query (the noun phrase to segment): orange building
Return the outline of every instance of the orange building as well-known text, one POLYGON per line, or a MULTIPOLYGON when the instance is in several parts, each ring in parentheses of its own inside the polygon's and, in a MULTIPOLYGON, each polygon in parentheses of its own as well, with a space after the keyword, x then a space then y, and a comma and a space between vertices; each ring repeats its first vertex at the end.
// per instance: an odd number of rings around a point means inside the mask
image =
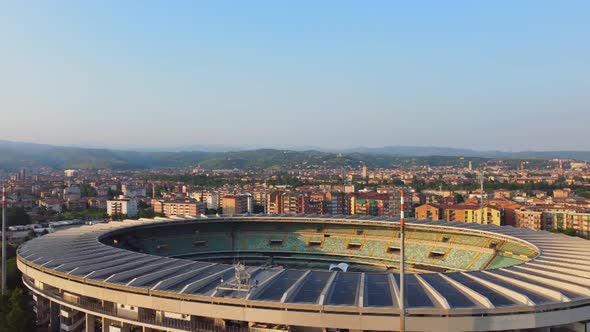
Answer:
POLYGON ((503 225, 507 225, 516 226, 516 219, 515 212, 523 207, 519 204, 504 198, 499 199, 494 199, 487 202, 488 205, 495 207, 499 209, 503 212, 504 217, 504 221, 503 225))
MULTIPOLYGON (((245 195, 225 195, 223 198, 223 204, 222 208, 223 214, 231 214, 229 215, 237 214, 241 214, 249 212, 248 210, 249 206, 249 196, 245 195)), ((251 206, 251 200, 250 203, 251 206)))
POLYGON ((443 210, 442 205, 434 204, 425 204, 420 206, 416 207, 415 211, 415 215, 417 219, 443 220, 443 210))

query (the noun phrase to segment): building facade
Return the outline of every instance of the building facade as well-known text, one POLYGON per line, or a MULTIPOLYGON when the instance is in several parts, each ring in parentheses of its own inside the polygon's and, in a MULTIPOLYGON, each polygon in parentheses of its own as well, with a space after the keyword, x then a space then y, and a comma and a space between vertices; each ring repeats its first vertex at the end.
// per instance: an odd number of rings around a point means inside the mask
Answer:
POLYGON ((129 217, 134 217, 138 215, 138 202, 136 199, 125 197, 121 197, 111 200, 107 200, 107 213, 109 216, 120 215, 126 215, 129 217))
POLYGON ((251 213, 253 212, 252 199, 251 195, 242 194, 240 195, 225 195, 223 199, 223 214, 229 214, 231 215, 236 214, 251 213))
POLYGON ((177 200, 171 201, 158 200, 151 202, 155 213, 159 214, 163 214, 166 216, 198 216, 206 213, 206 203, 193 200, 177 200))

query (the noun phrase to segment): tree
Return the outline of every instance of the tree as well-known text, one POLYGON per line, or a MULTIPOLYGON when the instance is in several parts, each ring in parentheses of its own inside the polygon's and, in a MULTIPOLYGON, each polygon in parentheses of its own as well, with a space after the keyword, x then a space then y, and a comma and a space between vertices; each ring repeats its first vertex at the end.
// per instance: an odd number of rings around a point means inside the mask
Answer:
POLYGON ((63 219, 76 219, 89 220, 93 220, 106 219, 107 215, 106 209, 89 208, 81 211, 68 211, 63 213, 63 219))
POLYGON ((459 204, 464 202, 464 198, 460 193, 459 195, 458 193, 454 195, 456 203, 459 204))
POLYGON ((116 221, 118 221, 128 219, 128 215, 126 214, 125 214, 117 213, 119 214, 115 214, 111 215, 111 220, 116 221))
POLYGON ((18 270, 16 262, 16 257, 11 257, 13 258, 7 259, 7 270, 6 268, 7 276, 7 288, 11 289, 16 287, 20 284, 21 276, 21 272, 18 270))
POLYGON ((42 206, 37 209, 37 214, 40 216, 52 216, 56 214, 57 212, 51 209, 47 209, 47 207, 43 206, 42 206))
MULTIPOLYGON (((26 225, 31 224, 31 218, 27 213, 24 208, 20 207, 15 207, 11 208, 7 208, 7 213, 6 213, 8 221, 8 225, 10 226, 17 225, 26 225)), ((0 209, 0 213, 1 211, 3 209, 0 209)))
POLYGON ((123 192, 119 190, 115 190, 109 189, 108 192, 107 196, 111 198, 121 195, 123 195, 123 192))
POLYGON ((570 228, 563 230, 563 233, 569 236, 576 236, 577 233, 575 229, 571 228, 570 228))
MULTIPOLYGON (((7 259, 9 259, 16 256, 16 247, 15 247, 11 245, 7 245, 6 248, 7 250, 6 255, 7 259)), ((0 252, 1 254, 1 250, 0 248, 0 252)), ((1 240, 0 242, 1 244, 1 240)))
POLYGON ((83 183, 80 187, 82 197, 95 197, 97 196, 97 192, 96 189, 88 185, 84 184, 83 183))
POLYGON ((154 208, 141 208, 139 211, 139 215, 138 213, 139 218, 154 218, 156 215, 153 209, 154 208))
POLYGON ((7 311, 5 316, 6 324, 6 329, 2 331, 10 332, 31 331, 32 329, 32 316, 26 305, 26 298, 22 290, 22 289, 17 288, 12 290, 11 294, 8 300, 8 306, 7 311))

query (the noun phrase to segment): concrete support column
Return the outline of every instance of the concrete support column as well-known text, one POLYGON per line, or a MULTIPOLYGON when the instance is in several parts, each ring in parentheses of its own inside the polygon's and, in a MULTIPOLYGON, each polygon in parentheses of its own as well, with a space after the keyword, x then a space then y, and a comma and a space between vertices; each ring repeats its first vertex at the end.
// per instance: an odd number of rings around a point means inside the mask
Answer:
POLYGON ((105 332, 109 332, 110 330, 111 323, 109 319, 103 317, 102 320, 102 331, 105 332))
POLYGON ((48 326, 47 325, 49 321, 48 317, 50 308, 50 301, 45 298, 41 297, 37 297, 35 300, 35 305, 37 309, 36 317, 35 317, 38 323, 43 323, 44 326, 48 326))
POLYGON ((96 331, 95 320, 96 317, 90 314, 86 313, 86 317, 85 326, 86 326, 85 331, 88 332, 94 332, 96 331))
POLYGON ((59 332, 60 330, 60 306, 57 302, 50 301, 49 306, 50 304, 49 315, 49 331, 52 332, 59 332))
POLYGON ((157 312, 156 310, 156 322, 158 323, 162 323, 164 320, 164 314, 163 312, 158 310, 157 312))

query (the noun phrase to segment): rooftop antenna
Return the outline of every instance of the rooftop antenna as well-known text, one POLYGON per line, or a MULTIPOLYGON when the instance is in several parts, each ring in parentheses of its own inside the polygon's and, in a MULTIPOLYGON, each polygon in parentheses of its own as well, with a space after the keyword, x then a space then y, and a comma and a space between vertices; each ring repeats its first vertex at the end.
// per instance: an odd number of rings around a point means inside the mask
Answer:
POLYGON ((234 266, 235 272, 236 285, 238 293, 239 294, 241 294, 243 288, 247 291, 251 290, 250 289, 250 280, 251 276, 250 274, 246 269, 245 265, 240 263, 238 263, 238 264, 234 266))
POLYGON ((6 222, 6 205, 7 207, 6 200, 6 190, 4 184, 2 187, 2 259, 2 264, 1 279, 2 285, 1 292, 4 296, 6 289, 6 222))
POLYGON ((405 218, 404 214, 405 196, 405 191, 403 188, 400 193, 400 255, 401 253, 400 262, 400 295, 401 299, 400 308, 400 331, 405 332, 406 301, 405 300, 405 254, 404 250, 405 230, 405 218))
POLYGON ((234 277, 228 281, 224 280, 223 275, 220 280, 220 284, 216 289, 223 291, 228 291, 235 294, 234 297, 242 298, 244 295, 247 296, 253 288, 257 287, 257 281, 254 282, 254 285, 251 284, 251 275, 244 264, 239 263, 234 265, 234 277))

